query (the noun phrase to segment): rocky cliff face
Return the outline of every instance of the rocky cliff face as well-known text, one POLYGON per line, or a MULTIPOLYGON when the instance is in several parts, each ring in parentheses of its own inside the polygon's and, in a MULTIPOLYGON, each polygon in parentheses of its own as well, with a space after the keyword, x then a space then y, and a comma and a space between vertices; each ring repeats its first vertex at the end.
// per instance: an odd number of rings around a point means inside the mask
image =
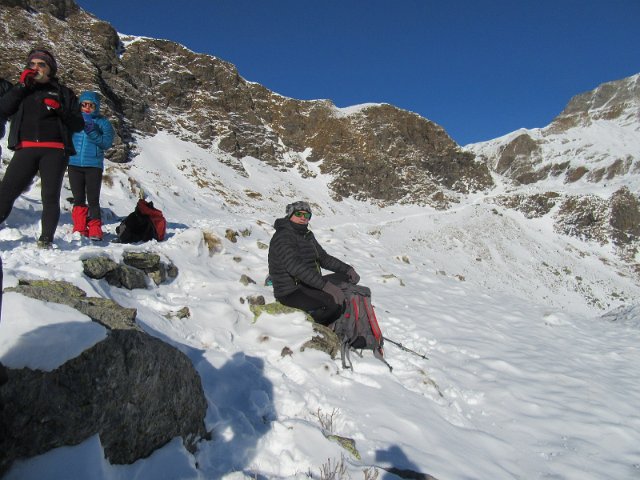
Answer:
POLYGON ((242 171, 241 157, 252 156, 276 168, 297 168, 312 176, 306 162, 321 162, 320 171, 335 175, 331 187, 336 198, 351 196, 380 203, 409 202, 445 207, 461 194, 490 188, 493 184, 488 168, 471 153, 462 151, 441 127, 415 114, 387 105, 370 105, 350 113, 336 108, 330 101, 301 101, 283 97, 241 77, 234 66, 215 57, 195 53, 178 44, 169 41, 119 36, 110 25, 91 16, 70 0, 45 2, 1 0, 0 17, 6 27, 0 34, 4 49, 0 54, 0 75, 15 81, 22 68, 26 52, 36 44, 50 47, 58 58, 60 78, 75 90, 96 89, 104 95, 106 112, 117 126, 118 146, 109 154, 112 161, 123 162, 135 157, 135 135, 151 135, 162 129, 207 149, 228 154, 228 163, 242 171))

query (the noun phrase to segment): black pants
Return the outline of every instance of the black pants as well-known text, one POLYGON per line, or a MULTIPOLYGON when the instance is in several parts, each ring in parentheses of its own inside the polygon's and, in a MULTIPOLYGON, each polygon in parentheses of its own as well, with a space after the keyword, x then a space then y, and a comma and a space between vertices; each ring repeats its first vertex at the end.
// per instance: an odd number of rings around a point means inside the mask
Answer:
POLYGON ((63 149, 47 148, 25 148, 16 151, 6 170, 4 177, 0 186, 0 222, 4 221, 9 215, 18 196, 27 188, 39 171, 41 179, 41 198, 42 202, 41 235, 52 242, 60 215, 60 196, 64 175, 68 160, 67 154, 63 149))
MULTIPOLYGON (((339 318, 344 311, 344 305, 338 305, 330 294, 323 291, 300 284, 298 289, 290 294, 276 299, 284 305, 303 310, 310 314, 315 322, 325 325, 329 325, 339 318)), ((338 285, 342 282, 347 282, 348 278, 344 274, 338 273, 323 276, 324 280, 328 280, 338 285)))
POLYGON ((89 218, 94 219, 100 219, 101 215, 99 202, 103 172, 102 168, 94 167, 80 167, 69 164, 68 171, 68 176, 74 200, 73 202, 74 206, 83 206, 88 204, 89 212, 89 218))

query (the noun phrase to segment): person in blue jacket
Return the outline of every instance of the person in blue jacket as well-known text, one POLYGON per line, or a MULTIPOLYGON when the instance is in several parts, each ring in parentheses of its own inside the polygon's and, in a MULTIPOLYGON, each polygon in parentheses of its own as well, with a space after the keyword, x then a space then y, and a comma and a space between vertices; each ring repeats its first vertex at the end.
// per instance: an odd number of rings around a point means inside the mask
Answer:
POLYGON ((104 151, 113 145, 114 131, 109 120, 100 114, 100 96, 94 91, 84 91, 79 98, 81 111, 84 118, 85 124, 83 131, 73 134, 73 143, 77 153, 69 158, 68 175, 73 197, 73 208, 72 213, 73 231, 96 241, 102 240, 103 236, 100 206, 99 202, 104 164, 104 151))

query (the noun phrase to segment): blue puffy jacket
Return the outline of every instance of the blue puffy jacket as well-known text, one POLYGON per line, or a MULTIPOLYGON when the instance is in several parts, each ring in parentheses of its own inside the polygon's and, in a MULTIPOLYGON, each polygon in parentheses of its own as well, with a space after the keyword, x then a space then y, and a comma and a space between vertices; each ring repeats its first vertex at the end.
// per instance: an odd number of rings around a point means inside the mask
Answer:
POLYGON ((77 153, 69 158, 69 165, 81 167, 91 167, 104 168, 104 151, 113 145, 114 131, 109 121, 100 114, 100 101, 99 96, 96 92, 86 91, 79 96, 79 102, 88 101, 92 102, 97 106, 91 115, 94 122, 94 129, 88 133, 83 130, 73 134, 73 143, 77 153))

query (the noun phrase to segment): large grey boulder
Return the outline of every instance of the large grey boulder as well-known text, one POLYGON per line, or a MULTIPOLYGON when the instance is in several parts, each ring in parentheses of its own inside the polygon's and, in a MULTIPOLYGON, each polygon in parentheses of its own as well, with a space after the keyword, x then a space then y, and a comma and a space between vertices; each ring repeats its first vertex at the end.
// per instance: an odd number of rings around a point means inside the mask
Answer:
POLYGON ((180 436, 189 450, 193 451, 197 440, 206 436, 203 420, 207 406, 199 376, 186 356, 175 348, 142 332, 133 330, 114 330, 107 338, 50 373, 25 368, 20 370, 8 369, 9 380, 0 390, 0 401, 3 406, 0 415, 0 473, 6 470, 15 459, 37 455, 58 447, 78 444, 98 433, 108 461, 117 464, 129 464, 147 456, 174 438, 180 436))
POLYGON ((34 456, 58 447, 78 444, 98 433, 107 459, 114 464, 132 463, 149 455, 175 437, 182 437, 186 448, 193 452, 198 440, 208 437, 203 423, 207 405, 200 378, 188 357, 177 349, 141 331, 135 323, 135 309, 125 309, 111 300, 87 297, 84 291, 66 282, 21 280, 17 287, 8 289, 34 298, 68 305, 84 312, 110 330, 108 337, 51 372, 28 369, 7 369, 8 381, 0 387, 0 476, 4 473, 16 459, 34 456))

